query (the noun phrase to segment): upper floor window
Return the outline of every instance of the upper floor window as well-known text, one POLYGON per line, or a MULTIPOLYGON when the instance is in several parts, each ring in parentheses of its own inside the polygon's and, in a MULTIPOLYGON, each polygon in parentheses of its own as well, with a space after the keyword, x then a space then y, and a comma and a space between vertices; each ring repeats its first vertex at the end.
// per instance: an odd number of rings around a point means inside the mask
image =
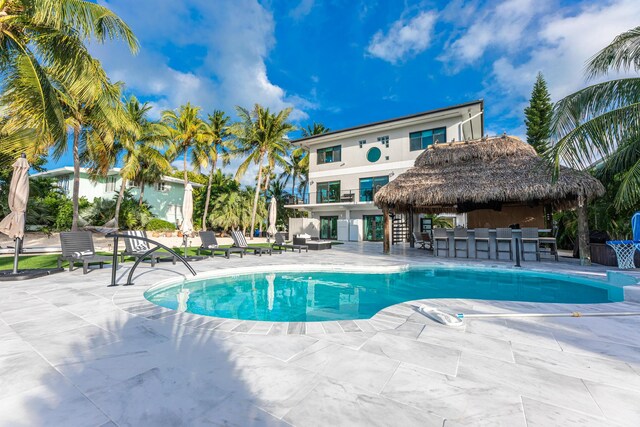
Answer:
POLYGON ((59 177, 57 181, 57 186, 65 193, 69 193, 70 175, 66 175, 66 176, 59 177))
POLYGON ((158 191, 162 192, 166 191, 166 183, 163 181, 161 181, 155 184, 155 189, 158 191))
POLYGON ((389 136, 382 136, 377 138, 377 140, 383 144, 387 149, 389 146, 389 136))
POLYGON ((366 140, 360 140, 359 143, 359 148, 361 148, 366 144, 366 140))
POLYGON ((340 201, 340 181, 333 181, 327 182, 317 183, 316 190, 317 190, 316 203, 335 203, 340 201))
POLYGON ((105 187, 106 192, 115 192, 115 186, 117 177, 115 176, 108 176, 106 179, 105 187))
POLYGON ((317 164, 332 163, 341 161, 341 146, 335 146, 333 147, 323 148, 317 150, 317 164))
POLYGON ((446 142, 446 128, 442 127, 444 128, 439 128, 410 133, 410 151, 423 150, 434 143, 442 143, 446 142))
POLYGON ((378 177, 362 178, 360 180, 360 202, 366 202, 373 201, 373 197, 377 191, 389 182, 389 177, 387 175, 378 177))

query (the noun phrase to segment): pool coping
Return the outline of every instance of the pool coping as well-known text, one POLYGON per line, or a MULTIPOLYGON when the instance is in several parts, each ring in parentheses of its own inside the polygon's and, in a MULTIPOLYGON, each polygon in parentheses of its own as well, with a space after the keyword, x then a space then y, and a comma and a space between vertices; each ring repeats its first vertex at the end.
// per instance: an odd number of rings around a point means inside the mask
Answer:
MULTIPOLYGON (((553 274, 566 274, 570 276, 602 281, 611 285, 624 287, 624 301, 620 302, 588 304, 547 303, 489 300, 449 299, 428 299, 407 301, 383 308, 369 319, 364 319, 306 322, 281 322, 232 319, 181 312, 156 305, 145 298, 145 293, 155 288, 180 283, 180 279, 167 279, 146 287, 141 291, 140 287, 121 288, 113 296, 112 302, 119 308, 128 313, 154 320, 171 323, 175 327, 185 327, 200 331, 204 330, 259 335, 317 335, 354 332, 376 332, 394 329, 403 324, 411 316, 423 316, 416 311, 422 304, 438 308, 451 312, 451 308, 460 306, 460 302, 490 303, 494 312, 531 313, 565 313, 592 308, 599 312, 604 306, 610 311, 628 311, 628 303, 640 303, 640 286, 636 283, 612 283, 612 280, 620 279, 619 275, 612 275, 602 272, 595 273, 576 270, 558 272, 547 268, 518 268, 505 264, 467 263, 463 265, 452 262, 433 261, 428 263, 422 262, 405 262, 382 266, 339 265, 318 263, 308 264, 265 265, 260 267, 260 273, 276 272, 323 271, 329 268, 333 271, 350 272, 388 273, 405 271, 411 268, 445 267, 516 270, 526 272, 553 274), (540 309, 540 304, 544 304, 545 310, 540 309)), ((197 274, 198 279, 233 276, 256 273, 256 267, 226 267, 197 274)), ((184 277, 182 281, 190 280, 184 277)))

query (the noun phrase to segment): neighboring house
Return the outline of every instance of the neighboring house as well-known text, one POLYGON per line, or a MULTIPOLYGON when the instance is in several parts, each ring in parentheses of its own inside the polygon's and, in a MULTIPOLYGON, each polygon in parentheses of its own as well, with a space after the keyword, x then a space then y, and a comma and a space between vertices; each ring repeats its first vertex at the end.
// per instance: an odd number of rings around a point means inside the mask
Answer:
MULTIPOLYGON (((182 208, 184 189, 183 180, 165 175, 160 182, 154 185, 146 185, 144 189, 144 200, 149 204, 151 211, 156 217, 179 225, 182 221, 182 208)), ((96 198, 112 199, 118 195, 122 181, 119 174, 120 168, 109 169, 107 176, 94 179, 90 177, 87 169, 82 168, 80 174, 79 196, 92 201, 96 198)), ((52 178, 57 180, 58 185, 68 197, 72 197, 73 191, 73 167, 64 167, 32 175, 31 178, 52 178)), ((141 190, 130 182, 126 185, 134 198, 138 198, 141 190)), ((191 182, 194 189, 203 185, 191 182)))
MULTIPOLYGON (((373 198, 377 190, 414 165, 415 160, 430 144, 480 138, 484 133, 483 100, 477 101, 363 125, 299 139, 292 142, 307 149, 310 157, 309 168, 309 194, 307 200, 298 201, 286 207, 309 212, 310 218, 291 218, 289 230, 292 234, 307 233, 315 237, 348 241, 383 241, 383 214, 373 203, 373 198)), ((406 239, 407 219, 397 214, 393 220, 393 233, 399 241, 406 239)), ((428 223, 418 216, 416 225, 424 230, 428 223)))

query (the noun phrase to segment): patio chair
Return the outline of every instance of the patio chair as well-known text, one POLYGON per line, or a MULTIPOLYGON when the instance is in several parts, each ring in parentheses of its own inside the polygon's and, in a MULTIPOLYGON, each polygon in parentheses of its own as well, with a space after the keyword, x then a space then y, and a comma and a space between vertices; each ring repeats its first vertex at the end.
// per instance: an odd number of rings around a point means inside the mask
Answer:
POLYGON ((554 256, 556 262, 559 260, 559 257, 557 245, 557 239, 555 235, 557 232, 557 228, 553 236, 546 237, 546 236, 539 237, 540 250, 540 254, 545 253, 554 256))
POLYGON ((509 253, 509 259, 513 261, 513 257, 512 242, 513 232, 511 228, 496 228, 496 259, 499 260, 501 253, 509 253))
POLYGON ((527 227, 529 228, 522 228, 521 247, 521 254, 524 261, 525 259, 525 254, 535 254, 536 261, 540 261, 540 252, 539 233, 537 228, 527 227), (527 250, 527 247, 530 247, 533 246, 533 250, 527 250))
POLYGON ((467 228, 461 227, 454 227, 454 257, 457 258, 458 250, 464 251, 467 259, 469 256, 469 237, 467 228), (463 248, 458 249, 458 244, 464 244, 463 248))
POLYGON ((424 240, 424 239, 420 233, 418 231, 414 231, 413 234, 414 243, 415 245, 419 245, 418 249, 427 249, 426 245, 431 242, 424 240))
POLYGON ((211 257, 215 257, 215 251, 224 252, 225 258, 229 259, 231 253, 238 253, 242 258, 245 253, 244 249, 236 247, 228 247, 224 248, 220 247, 218 243, 214 231, 202 231, 198 233, 201 240, 201 246, 197 250, 197 255, 200 255, 202 251, 210 251, 211 257))
POLYGON ((279 250, 283 250, 292 249, 293 253, 297 248, 300 254, 303 249, 308 253, 309 247, 305 244, 287 244, 282 234, 276 233, 274 237, 275 241, 272 245, 272 248, 279 250))
POLYGON ((443 228, 433 228, 434 244, 434 255, 439 256, 439 250, 445 250, 446 254, 446 257, 449 257, 449 239, 447 234, 447 230, 443 228), (444 248, 440 248, 440 243, 444 243, 444 248))
POLYGON ((243 233, 240 231, 232 231, 231 236, 234 242, 234 246, 242 249, 246 251, 253 251, 253 253, 262 256, 263 253, 267 253, 272 256, 272 247, 251 246, 248 244, 243 233))
POLYGON ((474 234, 476 258, 479 258, 478 253, 487 253, 487 259, 490 259, 490 245, 489 228, 476 228, 474 234))
POLYGON ((109 256, 96 255, 91 232, 85 231, 80 232, 61 232, 60 237, 62 253, 57 259, 58 268, 62 268, 62 261, 69 261, 69 271, 73 271, 75 263, 83 263, 83 274, 88 274, 88 269, 90 264, 99 264, 100 268, 103 268, 105 262, 111 262, 113 258, 109 256))
POLYGON ((145 256, 145 253, 151 249, 147 241, 140 239, 140 237, 147 238, 146 231, 140 230, 130 230, 122 232, 130 237, 123 239, 125 244, 125 250, 121 254, 121 262, 124 262, 124 258, 128 256, 136 258, 143 258, 142 262, 149 261, 153 267, 158 262, 162 260, 171 261, 175 266, 177 259, 174 255, 156 252, 145 256))

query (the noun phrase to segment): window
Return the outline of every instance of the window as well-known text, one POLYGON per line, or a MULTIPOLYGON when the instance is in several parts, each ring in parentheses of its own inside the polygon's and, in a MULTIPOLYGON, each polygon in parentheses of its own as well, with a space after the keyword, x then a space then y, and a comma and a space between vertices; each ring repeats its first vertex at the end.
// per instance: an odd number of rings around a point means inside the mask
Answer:
POLYGON ((333 181, 331 182, 325 182, 317 184, 317 203, 334 203, 340 201, 340 181, 333 181))
POLYGON ((317 164, 332 163, 341 161, 341 146, 333 146, 335 147, 330 147, 317 150, 317 164))
POLYGON ((373 201, 374 196, 377 191, 389 182, 389 177, 385 175, 385 176, 366 178, 360 178, 360 202, 368 202, 373 201))
POLYGON ((376 147, 372 147, 372 148, 368 150, 366 157, 369 162, 374 163, 378 161, 381 157, 381 151, 380 149, 376 147))
POLYGON ((410 151, 423 150, 434 143, 442 143, 446 142, 446 128, 439 128, 435 129, 427 130, 416 132, 410 133, 410 151))
POLYGON ((378 137, 377 140, 383 144, 387 149, 389 146, 389 136, 381 136, 383 137, 378 137))
POLYGON ((132 188, 137 187, 136 183, 134 181, 130 180, 128 180, 127 183, 126 187, 128 188, 132 188))
POLYGON ((162 181, 157 183, 156 182, 155 188, 157 191, 164 192, 166 191, 166 183, 162 181))
POLYGON ((69 191, 70 177, 71 176, 67 175, 65 176, 60 177, 57 181, 57 185, 64 193, 68 193, 69 191))
POLYGON ((106 179, 105 185, 106 189, 105 187, 106 192, 115 192, 115 186, 117 177, 115 176, 108 176, 106 179))
POLYGON ((359 148, 364 148, 362 147, 366 144, 366 140, 360 140, 359 143, 359 148))

